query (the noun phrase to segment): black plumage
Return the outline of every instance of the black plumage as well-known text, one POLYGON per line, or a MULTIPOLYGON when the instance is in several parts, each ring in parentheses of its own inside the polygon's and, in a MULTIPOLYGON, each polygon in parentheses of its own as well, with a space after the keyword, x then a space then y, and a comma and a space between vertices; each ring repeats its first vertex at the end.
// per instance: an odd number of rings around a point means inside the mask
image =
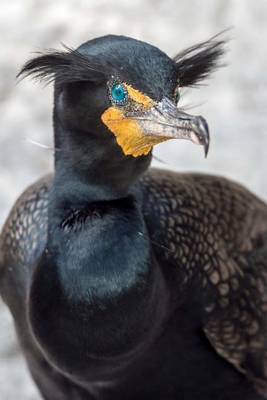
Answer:
POLYGON ((18 337, 32 375, 44 399, 54 400, 77 399, 152 399, 169 400, 180 399, 223 400, 232 399, 257 400, 267 397, 267 352, 266 348, 267 274, 267 206, 243 187, 226 179, 198 174, 181 174, 149 168, 151 153, 146 146, 173 137, 189 139, 208 148, 209 137, 206 122, 200 117, 191 117, 173 106, 179 87, 195 85, 211 71, 222 54, 224 42, 217 37, 183 52, 173 60, 153 46, 126 37, 108 36, 87 42, 76 50, 43 54, 27 63, 21 73, 55 81, 54 121, 55 139, 55 173, 42 179, 26 190, 14 206, 0 236, 0 291, 13 316, 18 337), (151 133, 151 124, 161 132, 160 141, 156 132, 151 133), (114 88, 119 100, 113 102, 114 88), (148 153, 135 155, 143 149, 148 153))

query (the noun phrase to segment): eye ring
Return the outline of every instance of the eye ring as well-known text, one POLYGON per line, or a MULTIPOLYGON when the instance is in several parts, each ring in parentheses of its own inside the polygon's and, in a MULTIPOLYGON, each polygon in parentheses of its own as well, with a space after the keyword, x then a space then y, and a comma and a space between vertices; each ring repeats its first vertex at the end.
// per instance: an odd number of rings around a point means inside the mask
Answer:
POLYGON ((178 104, 180 100, 181 96, 181 94, 179 88, 180 87, 176 87, 174 93, 174 99, 176 104, 178 104))
POLYGON ((111 86, 110 93, 111 101, 116 104, 119 105, 123 105, 126 101, 128 97, 128 92, 125 86, 121 83, 115 83, 111 86))

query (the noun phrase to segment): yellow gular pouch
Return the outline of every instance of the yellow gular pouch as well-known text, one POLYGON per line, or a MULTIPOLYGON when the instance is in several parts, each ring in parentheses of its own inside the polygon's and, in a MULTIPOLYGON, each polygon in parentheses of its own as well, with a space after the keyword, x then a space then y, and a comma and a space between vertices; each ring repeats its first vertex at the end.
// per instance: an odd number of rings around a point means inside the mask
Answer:
MULTIPOLYGON (((127 117, 124 113, 125 110, 123 106, 118 106, 114 105, 105 110, 101 117, 102 121, 116 137, 116 141, 122 149, 125 155, 129 155, 136 157, 148 154, 154 145, 167 139, 159 136, 146 135, 143 131, 137 120, 131 117, 127 117)), ((153 100, 128 84, 124 84, 125 87, 128 93, 128 98, 135 106, 135 108, 145 111, 151 108, 154 104, 153 100)))

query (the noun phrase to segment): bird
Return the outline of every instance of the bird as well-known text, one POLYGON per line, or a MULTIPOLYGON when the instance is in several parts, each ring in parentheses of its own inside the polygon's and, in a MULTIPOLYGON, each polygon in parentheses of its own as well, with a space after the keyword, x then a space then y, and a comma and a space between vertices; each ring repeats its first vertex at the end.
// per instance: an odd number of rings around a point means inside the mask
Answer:
POLYGON ((54 85, 53 123, 54 133, 54 172, 45 176, 25 190, 11 210, 0 236, 0 292, 13 317, 18 340, 32 377, 42 397, 47 400, 150 400, 239 400, 258 400, 267 398, 267 204, 243 186, 226 178, 198 173, 181 173, 150 167, 154 146, 169 139, 188 140, 201 146, 207 156, 210 139, 208 124, 202 116, 188 114, 180 105, 180 93, 183 88, 198 86, 220 65, 227 41, 218 35, 181 51, 173 59, 151 44, 125 36, 107 35, 87 41, 76 49, 65 46, 62 50, 46 50, 27 61, 18 74, 20 78, 31 77, 54 85))

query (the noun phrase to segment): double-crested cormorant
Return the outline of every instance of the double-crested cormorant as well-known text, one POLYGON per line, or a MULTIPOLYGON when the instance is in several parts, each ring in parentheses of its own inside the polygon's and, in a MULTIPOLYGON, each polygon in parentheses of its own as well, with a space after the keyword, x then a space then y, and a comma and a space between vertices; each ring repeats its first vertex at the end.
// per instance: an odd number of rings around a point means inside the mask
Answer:
POLYGON ((223 52, 224 42, 217 37, 186 50, 173 59, 149 44, 122 36, 106 36, 86 42, 76 50, 50 51, 29 61, 20 72, 21 76, 29 75, 55 82, 54 112, 55 150, 55 174, 42 179, 26 190, 14 206, 0 236, 0 291, 13 316, 18 337, 32 375, 44 399, 51 400, 138 400, 255 400, 263 399, 267 392, 267 206, 243 187, 226 179, 198 174, 181 174, 148 168, 151 160, 151 152, 154 145, 170 138, 188 139, 203 146, 207 154, 209 142, 208 125, 202 117, 187 115, 177 106, 180 88, 195 85, 213 70, 223 52))

